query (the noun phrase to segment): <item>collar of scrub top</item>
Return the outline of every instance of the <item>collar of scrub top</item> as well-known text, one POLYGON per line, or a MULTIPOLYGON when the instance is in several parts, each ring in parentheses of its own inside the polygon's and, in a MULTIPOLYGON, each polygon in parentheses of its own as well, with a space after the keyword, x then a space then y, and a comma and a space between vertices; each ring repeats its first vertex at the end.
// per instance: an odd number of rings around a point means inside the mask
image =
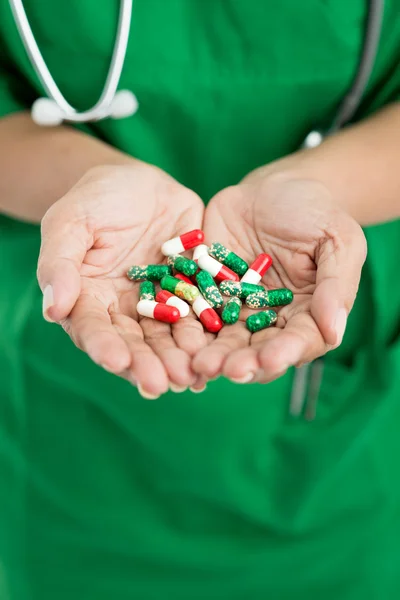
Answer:
POLYGON ((138 102, 135 95, 129 90, 117 90, 125 58, 130 28, 132 9, 132 0, 121 0, 118 24, 114 47, 109 69, 102 93, 97 103, 91 108, 83 112, 78 112, 68 103, 55 82, 45 62, 34 37, 24 8, 22 0, 9 0, 15 21, 26 51, 40 81, 48 96, 36 100, 32 106, 31 113, 33 121, 39 125, 48 126, 58 125, 65 121, 78 123, 103 120, 108 117, 115 118, 123 118, 133 115, 138 109, 138 102))
MULTIPOLYGON (((108 117, 121 118, 133 115, 138 109, 137 97, 129 90, 117 90, 125 58, 130 29, 132 10, 132 0, 120 0, 120 9, 117 32, 111 62, 103 91, 97 103, 89 110, 82 112, 76 111, 63 96, 50 73, 35 40, 21 0, 9 0, 13 15, 24 46, 39 79, 48 96, 35 101, 31 109, 32 118, 37 124, 52 126, 60 124, 64 121, 75 122, 99 121, 108 117)), ((336 132, 352 118, 359 106, 370 77, 375 61, 379 44, 384 8, 384 0, 367 0, 368 15, 361 56, 353 82, 350 89, 339 106, 332 124, 326 131, 314 129, 306 137, 302 145, 303 148, 312 148, 318 146, 326 136, 336 132)))

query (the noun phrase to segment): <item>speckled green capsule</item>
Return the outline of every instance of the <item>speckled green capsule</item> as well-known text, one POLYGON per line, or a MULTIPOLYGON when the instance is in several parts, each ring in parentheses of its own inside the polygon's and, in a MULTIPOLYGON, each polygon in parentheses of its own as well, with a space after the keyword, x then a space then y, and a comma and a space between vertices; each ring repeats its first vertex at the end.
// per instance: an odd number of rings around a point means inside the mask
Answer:
POLYGON ((253 333, 260 331, 271 326, 275 324, 277 320, 277 315, 275 311, 271 310, 267 310, 265 311, 259 312, 250 316, 246 319, 246 325, 249 331, 253 333))
POLYGON ((206 271, 200 271, 196 276, 196 280, 200 291, 212 308, 218 308, 222 306, 224 301, 222 296, 217 286, 214 281, 213 277, 206 271))
POLYGON ((266 306, 273 307, 286 305, 291 303, 293 299, 293 294, 291 290, 284 288, 281 289, 271 290, 251 294, 246 298, 246 302, 247 306, 254 309, 266 307, 266 306))
POLYGON ((192 304, 196 298, 200 296, 200 293, 197 287, 189 284, 170 275, 167 275, 161 279, 160 284, 162 289, 166 290, 174 294, 178 297, 192 304))
POLYGON ((197 264, 192 260, 180 255, 172 255, 168 257, 167 262, 169 266, 173 267, 177 271, 187 276, 193 276, 197 272, 198 268, 197 264))
POLYGON ((148 280, 147 280, 140 282, 139 293, 140 300, 147 300, 154 301, 156 292, 155 293, 155 288, 154 284, 150 281, 148 280))
POLYGON ((141 265, 137 266, 132 266, 127 273, 128 279, 135 281, 142 281, 144 280, 157 281, 161 280, 164 276, 169 275, 172 273, 171 267, 167 265, 141 265))
POLYGON ((229 324, 235 324, 238 320, 240 315, 240 311, 242 306, 242 301, 237 297, 232 297, 227 303, 224 308, 222 312, 221 317, 224 323, 229 324))
POLYGON ((249 268, 248 264, 239 256, 221 244, 222 243, 215 242, 210 246, 209 250, 209 254, 217 260, 229 268, 240 276, 243 276, 249 268))
POLYGON ((219 287, 221 293, 228 296, 235 296, 239 298, 245 298, 252 293, 261 292, 265 290, 263 286, 247 283, 243 283, 226 280, 222 281, 219 287))

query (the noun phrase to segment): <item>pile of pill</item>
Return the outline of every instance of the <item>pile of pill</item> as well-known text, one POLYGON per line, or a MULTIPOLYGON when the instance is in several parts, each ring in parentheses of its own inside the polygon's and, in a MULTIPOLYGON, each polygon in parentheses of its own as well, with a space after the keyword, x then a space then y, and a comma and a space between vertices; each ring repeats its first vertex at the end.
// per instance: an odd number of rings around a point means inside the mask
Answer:
POLYGON ((246 319, 246 327, 253 333, 274 325, 277 320, 277 314, 271 307, 283 306, 293 302, 293 293, 287 288, 268 290, 260 284, 263 276, 273 263, 269 254, 260 254, 250 266, 239 256, 216 241, 209 246, 204 244, 204 232, 197 229, 165 242, 161 248, 161 252, 167 259, 167 264, 131 266, 127 274, 129 280, 140 282, 139 299, 137 310, 139 315, 172 324, 189 314, 190 306, 207 331, 216 333, 225 325, 233 324, 238 321, 243 302, 251 309, 261 309, 246 319), (185 257, 182 253, 194 248, 192 259, 185 257), (155 282, 159 282, 161 290, 156 293, 155 282), (230 297, 224 306, 224 296, 230 297))

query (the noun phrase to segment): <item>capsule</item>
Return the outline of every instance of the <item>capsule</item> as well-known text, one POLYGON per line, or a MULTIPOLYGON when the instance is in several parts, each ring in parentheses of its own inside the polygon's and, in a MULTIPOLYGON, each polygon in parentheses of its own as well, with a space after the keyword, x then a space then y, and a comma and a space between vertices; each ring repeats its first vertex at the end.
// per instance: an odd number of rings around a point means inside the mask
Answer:
POLYGON ((206 330, 212 333, 217 333, 223 326, 222 321, 219 316, 215 311, 203 297, 199 296, 193 303, 192 309, 199 318, 206 330))
POLYGON ((220 292, 211 275, 206 271, 201 271, 196 275, 196 280, 200 291, 212 308, 220 308, 223 304, 224 300, 220 292))
POLYGON ((172 271, 171 267, 167 265, 140 265, 138 266, 132 266, 128 271, 127 275, 130 280, 137 281, 149 280, 154 281, 158 281, 162 279, 165 275, 171 275, 172 271))
POLYGON ((184 275, 181 273, 177 273, 173 276, 176 278, 182 281, 184 281, 190 285, 193 285, 193 281, 188 277, 184 275))
POLYGON ((154 283, 150 281, 146 280, 140 283, 139 290, 139 296, 140 300, 147 300, 154 301, 156 293, 154 283))
POLYGON ((163 303, 169 306, 173 306, 177 308, 180 314, 181 319, 188 316, 190 310, 188 304, 173 294, 166 290, 162 290, 157 293, 155 298, 157 302, 163 303))
POLYGON ((224 308, 221 315, 222 321, 227 324, 235 324, 238 320, 240 315, 240 311, 242 306, 242 301, 237 297, 232 297, 227 303, 224 308))
POLYGON ((137 305, 137 311, 139 315, 150 318, 167 323, 172 324, 178 321, 180 317, 180 314, 178 308, 154 301, 146 300, 140 300, 137 305))
POLYGON ((252 293, 261 292, 265 290, 263 286, 247 283, 227 281, 222 281, 219 287, 221 293, 227 296, 235 296, 239 298, 245 298, 252 293))
POLYGON ((265 310, 257 313, 250 316, 246 319, 246 325, 249 331, 253 333, 260 331, 264 329, 272 326, 276 323, 277 319, 277 315, 275 311, 271 310, 265 310))
POLYGON ((178 237, 173 238, 167 241, 163 244, 161 248, 161 252, 166 256, 168 256, 182 253, 186 250, 193 248, 201 244, 204 240, 204 233, 201 229, 196 229, 185 233, 178 237))
POLYGON ((267 254, 260 254, 250 266, 246 272, 241 279, 241 282, 244 282, 254 284, 258 284, 261 280, 265 273, 270 267, 272 264, 272 258, 267 254))
POLYGON ((233 252, 228 249, 220 243, 216 242, 211 245, 209 249, 209 254, 224 265, 226 266, 236 273, 241 277, 246 273, 249 268, 248 264, 239 256, 233 252))
POLYGON ((160 282, 161 288, 170 292, 183 300, 185 300, 192 305, 196 298, 200 297, 200 293, 197 287, 180 280, 170 275, 166 275, 160 282))
POLYGON ((167 264, 172 267, 177 271, 182 273, 187 276, 192 276, 197 272, 198 268, 197 264, 193 261, 183 256, 177 255, 170 255, 167 260, 167 264))
POLYGON ((246 301, 247 306, 254 309, 266 307, 266 306, 273 307, 286 305, 291 303, 293 299, 293 294, 291 290, 284 288, 280 289, 270 290, 265 290, 261 292, 254 293, 247 296, 246 301))
POLYGON ((198 265, 200 269, 208 272, 218 283, 225 280, 238 281, 239 279, 238 275, 231 270, 227 267, 223 265, 208 254, 201 254, 198 259, 198 265))
POLYGON ((208 249, 207 245, 203 244, 200 244, 200 245, 194 248, 193 257, 193 259, 197 264, 198 260, 198 259, 201 255, 208 254, 208 249))

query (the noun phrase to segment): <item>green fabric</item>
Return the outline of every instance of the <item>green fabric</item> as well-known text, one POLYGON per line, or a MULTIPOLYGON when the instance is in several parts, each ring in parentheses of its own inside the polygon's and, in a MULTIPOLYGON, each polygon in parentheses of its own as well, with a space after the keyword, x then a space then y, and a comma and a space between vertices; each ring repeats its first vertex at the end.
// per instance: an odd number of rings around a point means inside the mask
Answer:
MULTIPOLYGON (((400 222, 368 229, 369 256, 342 348, 328 356, 319 397, 318 418, 313 424, 287 416, 293 373, 269 385, 238 386, 221 379, 210 383, 205 394, 169 394, 156 402, 143 401, 132 386, 102 371, 74 346, 59 327, 43 322, 35 271, 39 242, 38 228, 2 217, 0 221, 0 591, 4 600, 167 600, 294 600, 398 600, 400 591, 400 484, 398 474, 400 407, 400 282, 399 278, 400 222), (391 306, 384 304, 390 287, 391 306)), ((220 189, 235 182, 254 168, 294 150, 313 126, 329 123, 354 74, 364 30, 367 3, 362 0, 263 1, 259 0, 136 0, 126 63, 120 85, 135 91, 141 106, 134 118, 92 124, 87 130, 139 158, 162 167, 207 200, 220 189)), ((104 81, 115 34, 118 1, 24 0, 29 19, 51 73, 70 102, 83 109, 96 102, 104 81)), ((26 107, 42 92, 15 29, 7 1, 0 4, 1 75, 0 80, 0 111, 3 116, 26 107)), ((400 0, 387 0, 380 53, 358 119, 399 97, 400 0)))

